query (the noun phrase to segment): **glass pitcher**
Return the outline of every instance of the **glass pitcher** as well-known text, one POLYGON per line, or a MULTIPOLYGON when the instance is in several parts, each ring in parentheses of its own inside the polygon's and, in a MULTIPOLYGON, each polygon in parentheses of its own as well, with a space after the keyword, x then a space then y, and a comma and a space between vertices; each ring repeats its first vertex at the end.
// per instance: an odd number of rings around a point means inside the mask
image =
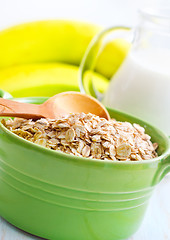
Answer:
POLYGON ((95 96, 104 103, 104 105, 124 111, 134 115, 152 123, 170 135, 170 9, 149 10, 139 10, 139 23, 135 29, 129 30, 126 28, 115 27, 105 30, 96 37, 91 43, 82 61, 80 68, 80 87, 82 92, 90 93, 91 95, 95 96), (117 38, 125 38, 131 41, 131 47, 129 52, 125 59, 110 81, 108 88, 104 94, 98 93, 92 83, 92 90, 88 89, 89 84, 86 84, 86 71, 95 71, 96 62, 103 50, 105 45, 117 38))

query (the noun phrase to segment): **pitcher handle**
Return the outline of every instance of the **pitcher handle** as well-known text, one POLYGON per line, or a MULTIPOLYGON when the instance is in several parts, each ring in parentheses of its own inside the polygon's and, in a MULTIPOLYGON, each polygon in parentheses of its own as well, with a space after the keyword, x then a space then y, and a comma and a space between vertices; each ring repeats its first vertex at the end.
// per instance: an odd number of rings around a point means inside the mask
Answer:
MULTIPOLYGON (((106 46, 106 44, 110 43, 114 44, 116 39, 120 41, 119 42, 124 40, 119 40, 122 39, 127 40, 126 43, 126 47, 125 44, 125 40, 124 42, 124 46, 123 44, 121 45, 127 48, 127 41, 128 43, 128 47, 132 41, 132 36, 134 36, 133 32, 128 30, 131 28, 127 27, 119 26, 121 27, 112 27, 101 32, 93 38, 87 49, 80 65, 79 72, 79 84, 81 92, 92 96, 97 98, 97 99, 101 101, 103 97, 103 93, 102 95, 94 86, 92 79, 92 75, 90 74, 88 79, 86 73, 91 73, 94 69, 95 71, 96 63, 100 55, 103 51, 106 46), (106 39, 107 36, 112 38, 110 38, 106 39)), ((118 68, 124 59, 126 55, 124 49, 121 54, 121 56, 115 56, 120 59, 118 61, 116 64, 118 64, 115 69, 116 72, 117 68, 118 68)), ((111 55, 108 61, 111 62, 113 57, 111 52, 111 55)), ((103 65, 105 64, 103 61, 103 65)))

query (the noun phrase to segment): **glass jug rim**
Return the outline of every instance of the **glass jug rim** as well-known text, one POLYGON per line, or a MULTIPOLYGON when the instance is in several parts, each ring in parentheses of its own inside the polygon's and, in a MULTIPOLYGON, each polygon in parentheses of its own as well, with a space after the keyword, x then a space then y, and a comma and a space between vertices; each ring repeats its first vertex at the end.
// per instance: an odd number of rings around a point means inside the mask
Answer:
POLYGON ((162 7, 160 8, 143 8, 138 10, 139 14, 144 17, 147 18, 151 18, 149 19, 153 18, 156 19, 169 20, 170 22, 170 7, 164 8, 166 7, 162 7))

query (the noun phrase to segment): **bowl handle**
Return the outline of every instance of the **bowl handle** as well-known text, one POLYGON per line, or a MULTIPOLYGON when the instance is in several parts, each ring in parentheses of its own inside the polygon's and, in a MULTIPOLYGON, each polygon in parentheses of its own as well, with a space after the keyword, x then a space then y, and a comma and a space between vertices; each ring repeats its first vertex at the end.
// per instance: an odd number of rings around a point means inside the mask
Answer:
POLYGON ((160 182, 165 176, 166 175, 170 172, 170 151, 169 149, 169 154, 161 161, 158 171, 157 171, 152 183, 154 185, 160 182))
POLYGON ((0 90, 0 98, 8 99, 13 98, 11 94, 1 89, 0 90))
POLYGON ((163 161, 163 172, 161 176, 160 180, 162 180, 164 176, 170 172, 170 152, 169 154, 163 161))
MULTIPOLYGON (((152 182, 152 185, 155 185, 161 181, 165 176, 167 174, 170 172, 170 148, 169 151, 167 155, 167 156, 164 157, 159 164, 158 170, 157 170, 152 182)), ((170 136, 169 139, 170 141, 170 136)))

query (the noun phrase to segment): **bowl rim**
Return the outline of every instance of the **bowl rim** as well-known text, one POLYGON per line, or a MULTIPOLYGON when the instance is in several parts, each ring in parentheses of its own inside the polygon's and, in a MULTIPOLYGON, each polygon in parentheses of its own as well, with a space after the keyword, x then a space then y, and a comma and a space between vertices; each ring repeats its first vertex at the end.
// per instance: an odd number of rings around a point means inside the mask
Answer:
MULTIPOLYGON (((170 155, 170 140, 163 132, 158 129, 154 127, 148 123, 142 120, 141 119, 142 122, 158 131, 159 131, 164 138, 167 142, 167 149, 159 156, 148 160, 138 161, 115 161, 107 160, 95 159, 91 159, 84 157, 73 155, 75 156, 62 152, 63 151, 49 149, 40 145, 33 143, 19 136, 8 129, 0 122, 0 128, 7 134, 15 140, 15 139, 23 144, 23 143, 33 148, 53 155, 56 156, 56 154, 63 159, 63 158, 66 160, 70 160, 70 159, 84 162, 88 163, 88 162, 92 163, 103 164, 111 164, 115 165, 119 164, 124 165, 140 165, 154 163, 159 162, 170 155)), ((132 117, 134 116, 125 113, 126 116, 130 116, 132 117)), ((114 110, 114 111, 119 112, 118 110, 114 110)), ((136 117, 133 118, 137 119, 136 117)))

